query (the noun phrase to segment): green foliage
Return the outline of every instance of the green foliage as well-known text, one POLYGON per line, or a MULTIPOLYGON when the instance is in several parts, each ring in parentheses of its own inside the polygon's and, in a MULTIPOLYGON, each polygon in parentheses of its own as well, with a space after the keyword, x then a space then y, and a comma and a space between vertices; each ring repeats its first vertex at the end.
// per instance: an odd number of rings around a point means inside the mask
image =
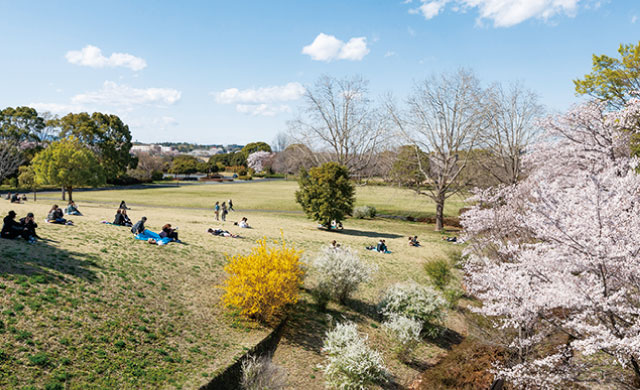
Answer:
POLYGON ((311 168, 308 172, 304 170, 300 173, 299 184, 300 190, 296 192, 296 201, 301 205, 307 216, 329 228, 332 221, 341 222, 346 215, 351 215, 355 198, 355 188, 349 179, 349 173, 347 168, 334 162, 328 162, 319 167, 311 168))
POLYGON ((201 167, 201 163, 196 157, 188 155, 179 155, 174 158, 172 162, 171 167, 169 170, 170 173, 179 174, 192 174, 198 172, 201 167))
POLYGON ((132 136, 128 127, 118 116, 100 113, 96 112, 90 115, 86 113, 70 114, 54 121, 55 125, 60 128, 61 137, 72 135, 95 152, 100 164, 103 168, 107 181, 111 182, 118 177, 126 173, 127 168, 135 168, 135 161, 130 154, 132 136))
POLYGON ((434 287, 441 291, 449 284, 452 278, 451 265, 447 260, 443 259, 438 259, 429 262, 424 265, 424 268, 430 280, 434 287))
POLYGON ((69 199, 72 200, 72 188, 79 186, 97 186, 105 183, 105 177, 102 168, 93 152, 83 145, 74 137, 72 136, 53 143, 47 148, 36 155, 32 162, 33 170, 38 184, 48 184, 63 187, 69 192, 69 199))
POLYGON ((16 141, 40 141, 39 133, 46 127, 44 119, 40 117, 35 109, 30 107, 8 107, 0 111, 0 139, 4 139, 16 141))
POLYGON ((583 79, 574 80, 575 88, 577 94, 585 95, 586 94, 608 103, 615 107, 620 108, 630 99, 630 92, 640 90, 640 40, 636 45, 632 44, 620 45, 618 51, 620 59, 610 57, 606 55, 593 55, 593 59, 592 72, 585 75, 583 79))
POLYGON ((371 206, 359 206, 361 207, 356 207, 353 212, 353 217, 356 218, 360 219, 369 218, 375 218, 377 212, 375 207, 371 206))
POLYGON ((241 149, 240 153, 242 153, 244 157, 245 161, 250 154, 255 152, 260 151, 272 152, 271 148, 267 143, 263 142, 253 142, 246 145, 241 149))
POLYGON ((21 166, 19 169, 18 182, 21 187, 25 188, 34 189, 37 187, 37 183, 35 173, 32 166, 21 166))

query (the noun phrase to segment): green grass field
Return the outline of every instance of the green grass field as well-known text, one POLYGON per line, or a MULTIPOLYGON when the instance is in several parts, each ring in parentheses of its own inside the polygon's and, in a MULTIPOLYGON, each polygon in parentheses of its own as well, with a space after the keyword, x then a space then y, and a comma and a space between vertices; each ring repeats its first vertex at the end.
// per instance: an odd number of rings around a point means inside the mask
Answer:
MULTIPOLYGON (((137 190, 79 192, 73 195, 84 216, 72 217, 76 226, 45 225, 43 219, 53 201, 53 194, 39 196, 39 201, 18 205, 0 202, 1 215, 13 208, 20 217, 33 210, 40 226, 39 233, 45 240, 32 245, 20 240, 0 240, 0 389, 197 389, 268 333, 269 329, 243 320, 219 304, 225 254, 247 253, 258 238, 278 239, 282 236, 304 252, 304 260, 310 262, 322 246, 334 239, 359 250, 364 260, 378 264, 379 270, 373 281, 357 292, 348 306, 330 304, 329 311, 335 319, 348 318, 357 322, 376 348, 381 349, 397 383, 407 384, 448 347, 445 342, 424 342, 419 349, 420 360, 412 366, 396 360, 372 308, 386 285, 410 279, 424 284, 427 280, 421 265, 432 259, 447 256, 458 247, 442 241, 431 225, 390 220, 347 220, 341 233, 320 230, 300 212, 292 197, 297 183, 280 181, 258 183, 192 186, 137 190), (178 227, 182 243, 160 247, 134 240, 128 229, 101 224, 101 219, 112 220, 117 206, 123 198, 132 208, 129 214, 135 220, 143 215, 148 216, 148 228, 157 231, 166 222, 178 227), (211 204, 231 198, 239 211, 230 214, 227 222, 214 222, 211 204), (372 243, 384 237, 393 253, 386 256, 364 250, 364 246, 372 243), (241 240, 207 235, 206 228, 219 226, 242 235, 241 240), (239 229, 230 222, 246 215, 254 229, 239 229), (417 234, 424 245, 419 249, 407 246, 406 236, 417 234)), ((316 365, 325 361, 320 351, 323 334, 330 327, 326 313, 318 312, 305 291, 273 359, 287 369, 291 388, 322 389, 323 377, 316 365)), ((382 213, 402 215, 430 214, 434 205, 406 190, 382 187, 358 187, 358 204, 374 205, 382 213)), ((304 288, 312 288, 316 279, 311 267, 304 288)), ((460 328, 454 313, 450 314, 447 326, 454 329, 460 328)), ((447 206, 447 214, 456 215, 460 200, 447 206)))

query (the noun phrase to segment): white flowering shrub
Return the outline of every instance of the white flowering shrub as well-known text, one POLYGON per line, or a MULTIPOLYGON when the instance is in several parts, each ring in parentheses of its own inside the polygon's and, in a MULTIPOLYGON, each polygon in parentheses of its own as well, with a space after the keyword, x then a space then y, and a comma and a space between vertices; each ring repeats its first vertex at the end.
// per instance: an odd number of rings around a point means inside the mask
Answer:
POLYGON ((360 219, 369 218, 373 218, 376 216, 377 210, 372 206, 359 206, 354 209, 353 213, 353 217, 356 218, 360 219))
POLYGON ((369 348, 366 343, 367 337, 359 333, 354 323, 338 323, 334 329, 326 333, 322 352, 327 353, 328 361, 324 368, 325 382, 329 389, 358 390, 367 389, 376 384, 380 384, 386 381, 387 373, 381 354, 369 348))
POLYGON ((258 151, 250 154, 247 158, 247 166, 252 169, 256 172, 261 172, 269 167, 273 158, 274 154, 269 152, 263 151, 258 151))
POLYGON ((393 314, 382 324, 388 334, 401 345, 405 345, 420 341, 420 335, 424 324, 420 321, 397 314, 393 314))
POLYGON ((273 363, 270 356, 264 356, 260 357, 250 356, 242 362, 242 374, 241 385, 243 390, 280 390, 285 389, 287 385, 286 376, 286 371, 281 367, 273 363))
POLYGON ((381 299, 378 305, 379 312, 387 319, 392 319, 393 316, 401 316, 421 322, 423 326, 422 329, 429 336, 433 337, 438 335, 441 329, 438 325, 442 323, 444 319, 447 302, 443 299, 439 293, 430 287, 419 285, 415 283, 397 283, 386 290, 381 299))
POLYGON ((320 277, 317 288, 316 296, 336 299, 341 302, 344 303, 348 296, 355 292, 361 283, 369 281, 373 273, 377 270, 377 266, 363 262, 358 255, 357 251, 348 248, 336 247, 326 247, 316 259, 313 264, 320 277))

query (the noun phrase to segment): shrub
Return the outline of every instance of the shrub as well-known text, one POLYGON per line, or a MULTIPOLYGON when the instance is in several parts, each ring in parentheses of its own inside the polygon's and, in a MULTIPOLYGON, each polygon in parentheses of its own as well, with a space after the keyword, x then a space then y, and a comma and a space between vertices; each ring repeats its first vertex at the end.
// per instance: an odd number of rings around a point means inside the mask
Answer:
POLYGON ((376 211, 375 207, 371 206, 359 206, 354 209, 353 213, 353 217, 356 218, 360 219, 369 218, 374 218, 376 215, 376 211))
POLYGON ((257 357, 250 356, 242 362, 242 374, 241 385, 243 390, 276 390, 285 389, 287 384, 286 377, 286 371, 281 367, 273 363, 270 356, 257 357))
POLYGON ((396 353, 400 358, 404 359, 408 358, 413 348, 420 340, 420 336, 423 326, 422 322, 400 315, 394 314, 389 316, 389 319, 382 324, 386 331, 397 344, 396 353))
POLYGON ((239 180, 243 180, 247 181, 248 180, 252 180, 252 176, 246 175, 239 175, 238 178, 239 180))
POLYGON ((225 291, 222 301, 228 306, 238 307, 243 315, 262 321, 269 321, 281 313, 286 305, 297 302, 299 290, 304 276, 304 270, 300 261, 301 252, 287 246, 284 240, 275 247, 269 247, 265 238, 257 241, 257 246, 253 247, 249 256, 238 255, 231 257, 227 257, 229 262, 224 268, 228 275, 223 287, 225 291))
POLYGON ((437 336, 440 332, 439 323, 443 322, 446 306, 447 304, 440 294, 431 288, 413 283, 398 283, 388 288, 384 294, 378 305, 378 310, 385 318, 390 319, 395 315, 399 315, 422 322, 425 333, 432 337, 437 336))
POLYGON ((430 280, 434 287, 441 291, 449 284, 452 278, 451 265, 447 260, 443 259, 438 259, 429 262, 424 265, 424 268, 430 280))
POLYGON ((351 293, 356 291, 359 285, 364 282, 370 280, 372 273, 376 271, 377 266, 367 264, 361 261, 357 252, 347 248, 341 248, 325 247, 322 252, 313 263, 320 276, 320 280, 316 289, 318 297, 327 297, 336 299, 343 304, 351 293))
POLYGON ((379 384, 386 381, 387 374, 381 354, 369 348, 366 343, 367 337, 358 333, 355 323, 343 323, 338 325, 326 334, 322 350, 328 355, 328 362, 324 368, 325 381, 328 388, 349 390, 354 389, 366 389, 372 385, 379 384))
POLYGON ((158 171, 156 170, 151 173, 151 180, 154 181, 160 181, 164 179, 164 175, 162 171, 158 171))

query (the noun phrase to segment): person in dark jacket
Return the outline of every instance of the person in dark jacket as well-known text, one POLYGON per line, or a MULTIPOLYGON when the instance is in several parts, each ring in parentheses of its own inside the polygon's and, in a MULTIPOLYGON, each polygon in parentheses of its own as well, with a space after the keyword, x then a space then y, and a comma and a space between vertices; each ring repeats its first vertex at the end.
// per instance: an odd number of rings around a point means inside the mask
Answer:
POLYGON ((170 224, 166 224, 162 227, 162 231, 159 233, 160 237, 165 238, 169 238, 174 240, 179 241, 178 237, 177 228, 173 229, 170 224))
POLYGON ((123 200, 122 200, 120 205, 119 208, 122 209, 126 210, 129 208, 126 205, 125 201, 123 200))
POLYGON ((19 222, 15 221, 16 214, 12 209, 3 220, 3 226, 0 232, 0 237, 8 239, 12 239, 16 238, 20 236, 28 240, 29 236, 28 232, 19 222))
POLYGON ((125 209, 122 209, 121 212, 122 217, 124 221, 124 226, 126 226, 131 227, 133 224, 127 213, 125 209))
POLYGON ((144 225, 147 220, 147 218, 143 216, 140 221, 139 221, 135 224, 132 226, 131 231, 134 235, 137 235, 143 233, 146 229, 144 225))
POLYGON ((63 213, 62 209, 59 208, 58 205, 53 205, 53 206, 49 212, 47 218, 47 222, 51 223, 60 224, 64 224, 69 225, 73 224, 72 221, 64 219, 63 217, 63 213))
POLYGON ((124 210, 118 209, 115 216, 113 223, 113 225, 124 226, 125 226, 124 219, 122 212, 124 210))
POLYGON ((29 212, 26 217, 20 219, 20 223, 27 232, 29 236, 29 241, 35 241, 36 238, 41 238, 37 235, 36 231, 37 226, 38 227, 37 223, 35 222, 34 215, 33 213, 29 212))
POLYGON ((14 193, 11 197, 10 202, 13 203, 20 203, 19 193, 14 193))

